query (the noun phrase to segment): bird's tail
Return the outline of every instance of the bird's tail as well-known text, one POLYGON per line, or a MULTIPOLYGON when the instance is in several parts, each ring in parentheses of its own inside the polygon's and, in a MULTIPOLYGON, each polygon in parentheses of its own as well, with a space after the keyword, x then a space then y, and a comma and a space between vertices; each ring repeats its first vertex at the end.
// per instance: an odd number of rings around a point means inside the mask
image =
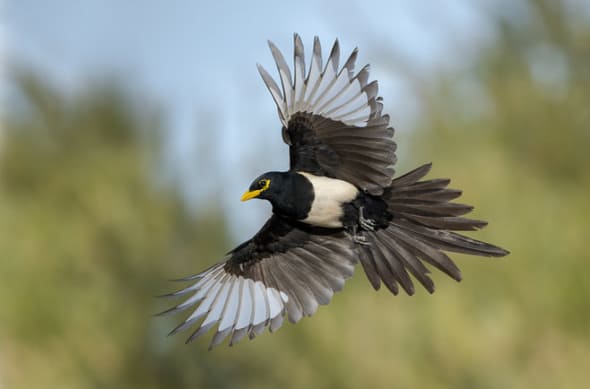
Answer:
POLYGON ((461 195, 461 191, 447 188, 450 179, 434 179, 419 181, 431 170, 431 164, 427 164, 395 179, 390 187, 385 190, 383 197, 393 215, 393 219, 387 228, 367 234, 368 245, 359 245, 359 255, 361 263, 370 282, 375 289, 379 289, 382 281, 392 293, 398 294, 398 284, 411 296, 414 292, 414 286, 410 274, 420 282, 431 294, 434 290, 434 284, 429 275, 429 270, 423 263, 431 265, 458 281, 461 279, 460 270, 443 251, 456 252, 489 257, 500 257, 508 254, 508 251, 496 246, 461 235, 453 231, 470 231, 479 229, 485 226, 488 222, 462 217, 472 210, 473 206, 450 202, 461 195))

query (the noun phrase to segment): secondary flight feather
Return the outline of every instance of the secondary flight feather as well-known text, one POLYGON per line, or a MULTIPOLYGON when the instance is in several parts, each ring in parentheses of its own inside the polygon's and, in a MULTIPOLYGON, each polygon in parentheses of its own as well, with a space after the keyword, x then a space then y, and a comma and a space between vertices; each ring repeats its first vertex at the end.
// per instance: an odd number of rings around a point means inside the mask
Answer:
POLYGON ((268 43, 277 67, 279 84, 258 64, 258 69, 277 107, 284 142, 289 146, 290 168, 287 172, 267 172, 256 178, 242 197, 242 202, 255 198, 267 200, 272 204, 272 216, 255 236, 229 252, 221 262, 198 274, 183 279, 189 286, 166 296, 185 298, 162 315, 188 311, 188 316, 171 333, 194 329, 187 341, 193 340, 216 326, 210 348, 228 338, 231 346, 247 335, 251 340, 267 328, 272 332, 280 328, 286 315, 294 324, 304 316, 310 316, 322 305, 328 304, 335 292, 341 290, 359 261, 372 287, 377 290, 382 284, 395 295, 402 289, 411 296, 415 291, 415 280, 432 294, 435 285, 430 277, 430 267, 436 268, 456 280, 461 280, 460 270, 446 253, 455 252, 487 257, 500 257, 509 253, 502 248, 464 236, 456 231, 476 230, 485 226, 486 222, 465 217, 474 207, 451 201, 461 196, 461 191, 448 188, 449 179, 424 179, 432 165, 427 164, 394 178, 395 151, 394 132, 388 115, 382 114, 383 106, 376 81, 369 81, 369 66, 365 66, 355 73, 356 48, 340 68, 340 45, 335 41, 325 64, 319 39, 315 37, 310 63, 307 68, 301 38, 295 33, 292 70, 274 43, 268 43))

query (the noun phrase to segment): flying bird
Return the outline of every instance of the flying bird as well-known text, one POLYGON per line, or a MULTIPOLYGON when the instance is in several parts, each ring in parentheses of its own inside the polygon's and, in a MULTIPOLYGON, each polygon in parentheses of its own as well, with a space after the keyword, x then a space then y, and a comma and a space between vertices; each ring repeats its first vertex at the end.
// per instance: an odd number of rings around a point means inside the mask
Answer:
POLYGON ((299 36, 294 34, 294 64, 291 70, 281 53, 271 41, 269 46, 278 70, 280 86, 261 65, 258 70, 276 105, 282 126, 282 138, 289 147, 290 169, 285 172, 272 171, 259 175, 240 200, 263 199, 272 203, 272 216, 253 237, 232 250, 221 261, 200 273, 180 280, 190 282, 187 287, 165 296, 186 298, 163 314, 171 314, 189 310, 190 315, 169 334, 193 328, 188 343, 217 325, 210 348, 229 337, 231 346, 247 335, 252 339, 268 327, 271 332, 280 328, 286 315, 292 323, 315 313, 319 305, 329 304, 334 292, 341 290, 359 261, 373 289, 378 290, 382 284, 396 296, 401 289, 409 295, 415 294, 415 280, 431 293, 435 290, 428 265, 441 271, 457 281, 461 280, 460 270, 445 252, 455 252, 488 257, 500 257, 509 254, 505 249, 456 233, 483 228, 487 222, 463 217, 474 207, 451 201, 461 196, 461 191, 448 188, 450 179, 424 179, 432 166, 428 163, 396 178, 394 172, 396 144, 389 116, 382 112, 383 106, 376 81, 369 81, 369 65, 354 71, 358 50, 354 50, 340 68, 340 47, 336 39, 324 64, 319 38, 315 37, 309 67, 305 63, 303 44, 299 36))

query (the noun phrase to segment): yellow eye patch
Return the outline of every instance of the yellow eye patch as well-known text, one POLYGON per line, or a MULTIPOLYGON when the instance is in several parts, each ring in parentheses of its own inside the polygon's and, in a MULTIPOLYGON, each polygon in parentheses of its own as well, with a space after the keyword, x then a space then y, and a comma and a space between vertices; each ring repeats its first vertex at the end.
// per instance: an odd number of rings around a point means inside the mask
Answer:
POLYGON ((270 184, 270 179, 263 179, 259 181, 259 186, 260 184, 261 188, 255 190, 247 191, 242 195, 241 200, 242 201, 246 201, 253 198, 257 197, 263 192, 269 188, 270 184))
POLYGON ((263 191, 267 190, 270 185, 270 179, 264 179, 259 181, 259 184, 262 185, 262 188, 259 190, 263 191))

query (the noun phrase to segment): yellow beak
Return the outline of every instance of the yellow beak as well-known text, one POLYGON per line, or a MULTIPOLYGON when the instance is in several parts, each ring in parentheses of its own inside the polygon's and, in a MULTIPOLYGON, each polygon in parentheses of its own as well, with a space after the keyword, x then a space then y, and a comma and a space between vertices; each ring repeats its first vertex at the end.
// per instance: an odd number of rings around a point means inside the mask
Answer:
POLYGON ((254 190, 252 191, 248 191, 243 194, 240 200, 242 201, 246 201, 259 196, 262 191, 263 190, 254 190))

